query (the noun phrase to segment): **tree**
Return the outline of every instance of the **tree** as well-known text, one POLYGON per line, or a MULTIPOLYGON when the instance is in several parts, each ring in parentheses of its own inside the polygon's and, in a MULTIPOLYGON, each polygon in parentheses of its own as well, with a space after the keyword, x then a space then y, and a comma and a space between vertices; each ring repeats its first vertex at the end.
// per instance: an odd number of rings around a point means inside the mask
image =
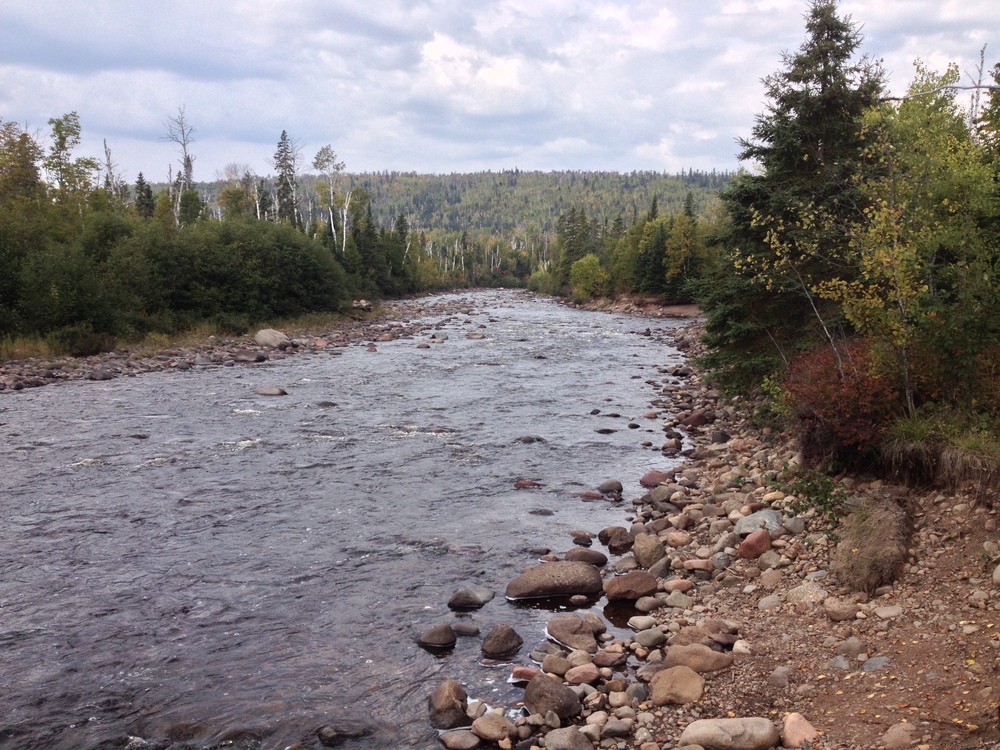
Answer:
POLYGON ((298 227, 298 209, 297 180, 299 147, 289 139, 287 131, 283 130, 280 137, 277 148, 273 158, 273 163, 276 173, 277 221, 287 221, 294 227, 298 227))
POLYGON ((180 166, 181 190, 188 189, 193 185, 193 163, 195 158, 191 153, 190 147, 193 142, 194 127, 188 122, 184 106, 179 106, 177 116, 167 118, 165 125, 167 132, 165 139, 178 145, 181 153, 179 161, 180 166))
POLYGON ((93 187, 92 177, 99 168, 98 162, 94 158, 84 157, 73 158, 72 151, 80 145, 81 126, 76 112, 70 112, 62 117, 49 119, 48 123, 52 128, 50 149, 44 162, 47 175, 54 184, 54 197, 59 202, 66 202, 70 197, 83 195, 93 187))
POLYGON ((887 103, 868 112, 864 126, 871 135, 864 157, 869 168, 859 184, 867 206, 847 227, 822 216, 817 219, 851 240, 840 261, 845 271, 816 285, 818 294, 841 305, 848 320, 881 354, 882 363, 898 377, 909 415, 916 416, 918 373, 930 391, 968 402, 973 399, 985 351, 997 342, 1000 331, 992 313, 998 301, 996 268, 999 248, 982 230, 985 223, 995 221, 1000 213, 993 199, 993 178, 982 143, 975 139, 951 87, 959 81, 958 67, 953 65, 943 74, 932 73, 920 63, 908 97, 897 105, 887 103), (917 372, 917 355, 925 361, 922 374, 917 372))
POLYGON ((664 273, 665 288, 664 293, 668 301, 682 301, 685 296, 685 284, 702 272, 704 261, 704 249, 702 244, 697 220, 686 206, 684 211, 675 217, 665 242, 664 273))
POLYGON ((571 277, 572 295, 574 300, 580 302, 600 296, 604 291, 608 276, 601 266, 600 261, 596 255, 589 253, 572 264, 571 271, 571 277))
POLYGON ((181 205, 185 191, 193 189, 193 163, 195 158, 191 153, 190 147, 193 142, 194 129, 187 120, 184 106, 179 106, 177 115, 166 120, 165 125, 167 132, 165 140, 175 143, 180 149, 181 155, 179 161, 180 167, 176 182, 171 178, 169 181, 174 215, 176 223, 181 223, 181 205))
POLYGON ((43 234, 38 228, 48 226, 45 217, 50 205, 46 198, 45 184, 41 181, 40 166, 43 160, 43 150, 35 140, 15 124, 0 120, 0 336, 12 335, 20 326, 20 304, 22 291, 21 272, 25 259, 42 244, 43 234))
POLYGON ((336 222, 335 218, 336 202, 335 197, 336 193, 335 186, 336 177, 346 168, 344 162, 338 161, 337 156, 331 146, 327 144, 320 148, 313 160, 312 166, 325 178, 325 183, 317 184, 317 190, 321 190, 321 204, 327 208, 329 225, 335 248, 337 244, 336 222))
POLYGON ((764 80, 769 102, 767 112, 758 116, 749 139, 741 140, 740 160, 756 162, 757 171, 741 173, 721 196, 730 221, 718 239, 728 251, 728 261, 719 273, 744 279, 753 291, 747 297, 747 284, 722 279, 701 289, 709 292, 702 301, 708 315, 706 343, 712 349, 704 361, 733 388, 756 386, 760 374, 786 366, 797 342, 814 335, 836 349, 840 320, 835 319, 836 306, 825 303, 814 292, 815 285, 839 270, 835 261, 848 241, 842 234, 819 227, 810 217, 817 211, 844 224, 864 210, 864 199, 858 188, 859 156, 866 143, 860 124, 867 109, 877 103, 883 88, 883 74, 878 65, 863 57, 854 61, 862 37, 849 18, 839 18, 834 0, 812 0, 806 19, 807 38, 796 55, 783 55, 784 68, 764 80), (722 294, 726 289, 740 297, 729 299, 722 294))
POLYGON ((118 170, 118 165, 114 160, 106 139, 103 140, 104 158, 100 165, 103 175, 102 187, 108 197, 112 208, 117 211, 124 210, 128 197, 128 187, 118 170))
POLYGON ((134 206, 137 214, 142 218, 147 219, 152 218, 156 205, 156 201, 153 194, 152 189, 145 179, 142 172, 139 172, 134 186, 135 198, 134 206))

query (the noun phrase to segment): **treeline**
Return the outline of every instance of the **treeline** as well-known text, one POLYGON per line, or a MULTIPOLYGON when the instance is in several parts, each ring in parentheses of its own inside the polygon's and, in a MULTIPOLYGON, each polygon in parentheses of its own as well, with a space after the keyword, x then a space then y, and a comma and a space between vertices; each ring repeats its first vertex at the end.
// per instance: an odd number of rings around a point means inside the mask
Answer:
POLYGON ((275 174, 262 176, 233 164, 216 183, 194 182, 193 130, 183 109, 167 121, 167 138, 178 146, 178 168, 165 183, 151 184, 141 173, 131 186, 123 180, 106 143, 103 160, 77 155, 82 127, 75 112, 51 120, 46 143, 12 123, 0 122, 0 339, 43 337, 74 353, 91 352, 150 333, 173 333, 206 321, 225 332, 241 332, 252 324, 319 311, 338 311, 352 298, 396 296, 415 292, 472 286, 534 286, 556 293, 608 293, 632 290, 676 295, 681 286, 675 271, 649 271, 676 222, 656 214, 656 205, 678 206, 680 225, 696 222, 696 212, 709 212, 715 188, 728 182, 730 174, 688 172, 674 177, 657 173, 511 172, 437 176, 389 173, 350 176, 330 146, 323 146, 306 166, 300 148, 282 131, 273 159, 275 174), (571 266, 594 251, 611 272, 571 284, 571 266))
POLYGON ((251 324, 318 311, 337 311, 353 296, 401 294, 416 290, 422 261, 416 253, 409 254, 410 238, 404 218, 388 228, 375 227, 370 205, 359 199, 347 213, 350 230, 336 241, 327 226, 298 227, 286 217, 260 221, 251 210, 232 210, 223 222, 210 219, 205 202, 190 179, 190 157, 172 185, 156 194, 140 173, 132 189, 118 178, 108 149, 105 162, 74 155, 80 141, 80 124, 75 112, 49 121, 52 131, 47 150, 17 124, 0 122, 0 340, 26 336, 48 338, 58 347, 79 355, 109 348, 120 338, 134 338, 153 332, 173 333, 207 321, 223 331, 242 332, 251 324))
MULTIPOLYGON (((477 236, 533 232, 552 238, 558 218, 572 209, 580 210, 601 222, 613 222, 618 216, 630 225, 644 214, 655 197, 663 213, 678 213, 690 198, 696 214, 707 215, 715 205, 718 192, 728 185, 733 176, 732 172, 687 170, 675 175, 654 171, 612 172, 562 171, 550 172, 511 170, 442 175, 399 172, 347 173, 342 166, 332 174, 337 187, 334 202, 350 193, 367 196, 373 207, 373 215, 378 225, 388 225, 403 214, 413 229, 441 233, 466 233, 477 236)), ((262 216, 278 205, 278 179, 253 175, 245 165, 232 164, 223 169, 230 177, 194 185, 204 204, 223 216, 231 207, 231 190, 250 180, 258 184, 254 189, 264 202, 262 216)), ((331 202, 329 194, 329 159, 319 155, 312 165, 319 175, 305 174, 297 176, 299 212, 303 223, 310 223, 327 211, 331 202)))
POLYGON ((350 183, 371 195, 377 207, 376 216, 382 220, 400 214, 406 215, 415 228, 448 232, 490 233, 505 234, 534 227, 542 235, 552 236, 559 218, 573 209, 584 212, 599 222, 613 222, 618 216, 630 224, 639 219, 655 198, 667 213, 679 212, 690 193, 697 213, 707 213, 716 195, 731 179, 731 173, 686 171, 676 176, 654 171, 637 171, 628 173, 572 171, 543 172, 514 170, 442 175, 389 172, 349 175, 350 183))
POLYGON ((1000 467, 996 424, 1000 411, 1000 91, 1000 66, 993 68, 992 79, 965 87, 955 66, 936 72, 917 62, 915 77, 905 97, 889 98, 882 69, 862 54, 859 29, 838 15, 834 0, 813 0, 808 14, 806 42, 766 82, 769 104, 742 145, 741 158, 757 166, 740 174, 720 195, 726 218, 712 239, 722 250, 719 266, 690 287, 708 316, 705 361, 719 383, 733 393, 766 392, 771 414, 792 418, 801 430, 807 453, 822 463, 879 459, 933 478, 945 465, 969 468, 1000 467), (965 461, 943 460, 941 452, 960 444, 965 461), (963 107, 966 92, 973 88, 972 102, 963 107))
POLYGON ((556 245, 551 262, 542 264, 532 277, 529 287, 552 294, 570 296, 576 301, 623 295, 643 295, 674 303, 691 301, 693 284, 717 265, 718 251, 705 242, 718 220, 696 215, 694 193, 688 192, 676 213, 661 213, 657 197, 653 198, 647 210, 628 224, 619 216, 609 224, 588 216, 585 211, 574 208, 559 217, 556 224, 556 245))

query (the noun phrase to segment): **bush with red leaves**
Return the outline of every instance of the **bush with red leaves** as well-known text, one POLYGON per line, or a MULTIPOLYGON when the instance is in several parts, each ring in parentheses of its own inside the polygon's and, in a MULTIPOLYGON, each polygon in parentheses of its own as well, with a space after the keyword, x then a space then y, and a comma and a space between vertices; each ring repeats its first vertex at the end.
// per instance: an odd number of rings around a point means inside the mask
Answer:
POLYGON ((821 346, 803 353, 793 360, 784 387, 791 397, 792 409, 801 429, 800 437, 806 458, 814 459, 845 455, 845 449, 855 452, 863 452, 875 442, 893 414, 898 412, 900 395, 892 380, 874 371, 870 347, 862 340, 854 340, 841 346, 842 375, 838 367, 836 355, 830 346, 821 346))

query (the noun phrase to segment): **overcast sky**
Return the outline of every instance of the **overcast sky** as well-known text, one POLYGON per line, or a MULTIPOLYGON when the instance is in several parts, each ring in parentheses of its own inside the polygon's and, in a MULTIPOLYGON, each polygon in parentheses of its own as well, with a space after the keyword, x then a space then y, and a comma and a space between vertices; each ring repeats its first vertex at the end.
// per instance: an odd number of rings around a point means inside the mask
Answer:
MULTIPOLYGON (((258 174, 267 174, 282 129, 301 146, 306 168, 322 145, 330 143, 351 172, 389 170, 442 173, 510 169, 660 170, 736 168, 736 138, 746 135, 765 103, 760 78, 779 69, 781 52, 797 50, 804 38, 805 0, 86 0, 0 0, 0 118, 48 133, 47 119, 76 110, 85 133, 81 155, 100 155, 104 138, 129 182, 141 170, 150 181, 165 181, 169 164, 177 164, 176 148, 163 141, 166 120, 183 107, 194 132, 195 180, 213 180, 227 163, 245 164, 258 174)), ((984 43, 988 69, 1000 59, 1000 7, 995 0, 844 0, 840 9, 862 27, 865 53, 884 60, 893 93, 901 93, 910 82, 915 57, 941 70, 951 60, 972 74, 984 43)))

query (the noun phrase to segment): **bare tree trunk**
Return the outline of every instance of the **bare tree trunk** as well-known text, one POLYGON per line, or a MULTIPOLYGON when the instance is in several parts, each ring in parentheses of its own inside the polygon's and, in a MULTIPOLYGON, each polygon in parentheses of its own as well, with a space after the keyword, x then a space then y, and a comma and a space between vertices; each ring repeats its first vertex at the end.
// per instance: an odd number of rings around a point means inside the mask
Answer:
POLYGON ((342 255, 346 256, 346 245, 348 221, 348 212, 353 192, 353 190, 348 190, 345 196, 344 205, 342 209, 342 255))

